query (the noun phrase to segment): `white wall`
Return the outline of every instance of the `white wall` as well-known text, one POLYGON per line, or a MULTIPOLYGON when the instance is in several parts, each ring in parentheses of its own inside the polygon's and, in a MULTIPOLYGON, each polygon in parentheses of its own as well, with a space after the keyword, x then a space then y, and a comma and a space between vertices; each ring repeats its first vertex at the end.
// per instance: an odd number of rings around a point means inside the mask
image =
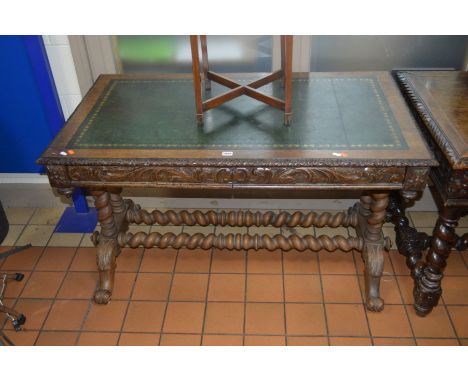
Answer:
POLYGON ((67 36, 44 35, 43 39, 59 97, 65 119, 67 120, 81 100, 82 96, 80 90, 70 47, 69 41, 67 36))

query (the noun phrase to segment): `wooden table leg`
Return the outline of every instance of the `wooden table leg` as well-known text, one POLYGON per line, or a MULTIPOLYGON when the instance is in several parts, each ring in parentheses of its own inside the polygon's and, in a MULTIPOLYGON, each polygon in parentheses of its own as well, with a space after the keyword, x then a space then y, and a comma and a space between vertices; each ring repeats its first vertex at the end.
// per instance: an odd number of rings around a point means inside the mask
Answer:
POLYGON ((209 67, 209 63, 207 49, 207 40, 206 35, 201 35, 200 37, 202 53, 202 60, 204 76, 204 82, 206 92, 211 90, 211 82, 209 78, 208 77, 209 67))
POLYGON ((380 282, 383 271, 384 261, 384 251, 388 245, 384 239, 382 233, 382 228, 386 215, 386 209, 389 199, 389 194, 380 192, 376 193, 364 194, 361 198, 359 205, 359 223, 357 229, 358 233, 365 241, 362 253, 362 257, 365 264, 365 282, 366 304, 367 309, 373 311, 381 311, 384 307, 384 302, 380 295, 380 282))
POLYGON ((99 304, 105 304, 109 302, 111 298, 114 283, 114 279, 116 264, 116 258, 120 252, 120 248, 117 241, 117 236, 119 229, 116 223, 112 204, 114 203, 118 209, 119 202, 115 195, 112 197, 110 192, 103 190, 92 190, 92 194, 95 200, 95 206, 97 210, 98 220, 101 226, 101 231, 98 239, 95 243, 97 250, 97 264, 99 275, 99 285, 94 295, 95 302, 99 304))
POLYGON ((281 34, 280 39, 281 57, 281 67, 282 77, 281 84, 284 89, 285 80, 284 78, 285 68, 285 36, 281 34))
POLYGON ((285 104, 284 117, 284 125, 289 126, 291 122, 292 112, 291 107, 292 109, 292 63, 293 41, 293 36, 289 35, 287 36, 282 36, 284 39, 284 65, 283 69, 284 81, 284 100, 285 104))
POLYGON ((405 213, 405 204, 412 201, 417 197, 417 193, 408 195, 405 194, 406 198, 402 197, 401 193, 396 192, 392 194, 387 211, 388 215, 388 221, 394 224, 394 228, 396 237, 396 245, 399 253, 406 257, 406 264, 410 270, 413 279, 419 278, 424 267, 424 262, 422 256, 423 251, 429 247, 431 238, 430 236, 423 232, 419 232, 413 227, 409 226, 409 221, 405 213))
POLYGON ((426 256, 426 263, 421 275, 415 282, 413 293, 415 300, 415 305, 416 313, 420 316, 426 316, 437 305, 442 293, 441 283, 443 276, 443 272, 446 266, 446 261, 450 253, 451 249, 456 243, 457 237, 455 233, 455 229, 458 224, 458 220, 460 216, 460 209, 455 207, 443 207, 439 215, 433 235, 431 246, 426 256))
POLYGON ((201 90, 201 82, 200 69, 198 47, 198 35, 191 35, 190 40, 192 59, 192 64, 194 87, 195 96, 196 112, 196 117, 198 125, 203 125, 203 104, 201 90))

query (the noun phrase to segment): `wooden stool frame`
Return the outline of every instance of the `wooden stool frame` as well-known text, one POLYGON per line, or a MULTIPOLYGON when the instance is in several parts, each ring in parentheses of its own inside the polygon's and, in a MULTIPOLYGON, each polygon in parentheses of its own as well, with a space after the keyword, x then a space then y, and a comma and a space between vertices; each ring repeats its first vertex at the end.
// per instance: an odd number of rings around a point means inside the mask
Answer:
POLYGON ((292 114, 291 106, 292 96, 292 60, 293 36, 281 36, 281 69, 254 81, 246 85, 242 85, 224 76, 209 70, 206 35, 200 36, 205 90, 211 91, 211 80, 231 89, 226 93, 210 98, 205 101, 202 100, 201 81, 198 42, 198 36, 193 34, 190 38, 194 84, 197 124, 203 125, 203 113, 208 110, 218 107, 224 103, 242 95, 246 95, 265 103, 277 109, 284 111, 284 125, 290 125, 292 114), (257 89, 269 83, 282 78, 283 78, 284 92, 284 100, 259 92, 257 89))

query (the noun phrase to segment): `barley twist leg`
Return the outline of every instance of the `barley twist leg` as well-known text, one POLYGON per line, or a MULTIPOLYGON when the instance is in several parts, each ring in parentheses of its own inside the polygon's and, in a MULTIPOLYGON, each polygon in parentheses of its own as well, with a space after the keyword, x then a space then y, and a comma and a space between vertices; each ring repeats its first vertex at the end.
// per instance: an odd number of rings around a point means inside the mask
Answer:
POLYGON ((365 242, 362 255, 365 265, 365 282, 366 304, 367 309, 373 311, 381 311, 384 307, 384 302, 380 295, 380 282, 383 271, 384 263, 384 248, 385 246, 382 233, 382 228, 386 215, 386 210, 389 200, 389 193, 371 193, 373 194, 361 196, 360 210, 361 218, 360 230, 365 242))
POLYGON ((415 279, 415 284, 413 292, 416 312, 419 316, 426 316, 437 305, 442 293, 441 283, 443 276, 443 272, 446 266, 446 261, 452 248, 456 242, 457 237, 455 233, 455 229, 458 223, 459 215, 459 210, 455 208, 444 207, 440 213, 434 231, 431 246, 426 257, 426 262, 420 277, 415 279))
POLYGON ((95 200, 95 206, 98 212, 98 220, 101 225, 101 231, 99 238, 95 244, 97 248, 97 264, 99 275, 99 285, 94 295, 95 302, 99 304, 105 304, 109 302, 112 294, 116 264, 116 257, 120 252, 120 248, 117 241, 117 237, 118 229, 114 217, 113 209, 114 205, 118 208, 119 203, 117 198, 107 191, 99 190, 93 190, 92 194, 95 200))

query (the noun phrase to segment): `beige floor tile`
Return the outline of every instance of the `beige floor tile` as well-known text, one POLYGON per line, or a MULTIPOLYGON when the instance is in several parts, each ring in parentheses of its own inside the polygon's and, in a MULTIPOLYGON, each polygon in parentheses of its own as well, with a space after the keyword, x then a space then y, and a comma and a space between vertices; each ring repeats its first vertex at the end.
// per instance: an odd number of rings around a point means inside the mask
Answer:
POLYGON ((424 227, 429 227, 433 228, 435 225, 436 221, 438 217, 438 213, 436 212, 426 212, 416 211, 413 211, 409 212, 409 216, 410 215, 415 227, 419 228, 424 227))
POLYGON ((328 227, 325 227, 321 228, 316 228, 315 231, 316 236, 327 235, 331 237, 339 235, 346 237, 348 237, 348 231, 346 227, 338 227, 334 228, 328 227))
POLYGON ((172 226, 170 225, 166 226, 152 225, 154 226, 150 226, 150 233, 157 232, 161 234, 170 233, 178 234, 182 233, 183 226, 172 226))
POLYGON ((25 245, 30 243, 34 246, 46 246, 52 234, 55 226, 47 225, 28 225, 24 230, 21 235, 17 240, 16 245, 25 245))
MULTIPOLYGON (((467 228, 468 226, 468 214, 467 216, 461 217, 458 223, 458 227, 461 228, 467 228)), ((466 232, 466 230, 463 231, 466 232)))
POLYGON ((385 225, 382 229, 384 237, 389 237, 391 241, 392 245, 391 247, 392 249, 396 249, 397 248, 396 243, 396 235, 393 227, 385 227, 385 225))
POLYGON ((355 228, 353 227, 347 227, 349 235, 349 236, 356 237, 358 236, 355 228))
POLYGON ((47 245, 51 247, 77 247, 79 246, 83 236, 83 234, 75 233, 53 233, 47 245))
POLYGON ((94 247, 94 245, 92 241, 91 240, 91 234, 87 233, 84 233, 81 241, 79 245, 81 247, 94 247))
POLYGON ((281 230, 283 235, 288 236, 295 234, 300 236, 311 235, 315 235, 316 231, 314 227, 305 228, 301 227, 282 227, 281 230))
POLYGON ((459 236, 463 236, 464 234, 468 232, 468 227, 460 227, 460 226, 455 229, 455 233, 459 236))
POLYGON ((248 228, 248 233, 251 235, 255 235, 255 234, 259 235, 263 235, 265 234, 272 237, 276 235, 282 234, 281 233, 281 228, 271 227, 272 226, 264 227, 257 227, 253 226, 248 228))
POLYGON ((193 235, 193 234, 198 233, 202 233, 205 235, 207 235, 215 232, 215 226, 211 225, 203 227, 204 226, 184 226, 183 228, 183 232, 186 233, 193 235))
POLYGON ((45 225, 56 225, 62 215, 64 211, 64 208, 38 208, 34 213, 30 221, 30 224, 45 225))
POLYGON ((220 234, 226 235, 231 233, 232 234, 247 234, 248 232, 248 228, 246 227, 240 227, 220 226, 216 226, 215 228, 215 232, 217 235, 220 234))
POLYGON ((150 231, 150 226, 142 225, 133 225, 129 226, 128 232, 135 234, 136 233, 140 232, 149 233, 150 231))
POLYGON ((432 235, 433 233, 434 227, 417 227, 418 232, 423 232, 429 235, 432 235))
POLYGON ((15 224, 26 224, 28 223, 36 208, 5 208, 5 212, 10 225, 15 224))
POLYGON ((24 225, 18 225, 10 224, 8 233, 4 240, 0 243, 4 246, 11 246, 15 245, 16 242, 25 227, 24 225))

